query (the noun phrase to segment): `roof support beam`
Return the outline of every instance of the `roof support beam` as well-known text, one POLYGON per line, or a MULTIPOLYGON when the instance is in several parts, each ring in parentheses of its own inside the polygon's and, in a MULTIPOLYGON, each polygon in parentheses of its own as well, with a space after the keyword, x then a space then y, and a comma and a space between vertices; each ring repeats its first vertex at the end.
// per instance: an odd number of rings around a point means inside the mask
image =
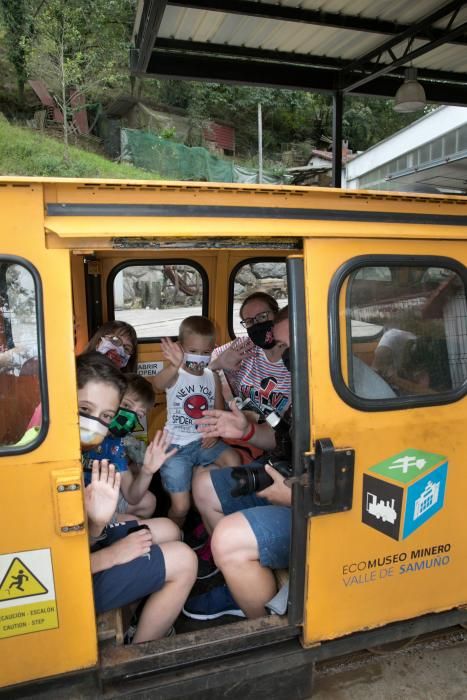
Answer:
POLYGON ((138 51, 132 54, 134 62, 134 72, 138 73, 146 71, 152 51, 156 41, 160 26, 167 4, 167 0, 145 0, 141 17, 140 25, 136 39, 136 44, 138 51))
MULTIPOLYGON (((155 48, 152 53, 146 73, 142 73, 139 77, 152 77, 197 80, 205 80, 211 82, 225 82, 294 89, 305 89, 329 94, 333 92, 332 83, 328 75, 334 71, 321 68, 315 68, 307 66, 293 66, 293 71, 290 65, 278 63, 270 64, 260 61, 245 60, 186 53, 172 53, 155 48)), ((428 102, 467 106, 467 84, 452 85, 425 81, 424 86, 428 102)), ((400 78, 386 75, 362 86, 354 94, 371 95, 378 97, 392 98, 400 85, 400 78)))
MULTIPOLYGON (((303 54, 232 45, 199 42, 162 38, 158 38, 157 43, 158 48, 181 53, 188 52, 194 55, 215 56, 220 59, 236 57, 253 60, 257 59, 266 61, 270 64, 274 62, 288 64, 291 70, 297 65, 311 66, 317 68, 321 67, 335 69, 336 72, 344 69, 347 64, 345 60, 317 55, 303 54)), ((465 83, 465 74, 448 71, 442 71, 426 69, 418 69, 418 80, 443 80, 449 82, 465 83)), ((395 68, 390 70, 390 74, 401 79, 405 78, 405 68, 395 68)), ((375 70, 380 64, 368 63, 365 68, 370 72, 375 70)), ((358 73, 354 75, 360 77, 358 73)))
POLYGON ((342 187, 342 134, 343 112, 343 93, 339 91, 333 94, 333 112, 332 135, 332 186, 338 188, 342 187))
POLYGON ((415 50, 406 52, 400 57, 389 64, 348 84, 343 88, 344 92, 352 92, 367 83, 372 81, 385 74, 390 72, 393 68, 397 68, 408 63, 414 59, 431 51, 448 41, 449 36, 458 36, 467 33, 467 21, 447 34, 442 38, 429 42, 415 50))
POLYGON ((450 38, 464 35, 467 28, 467 23, 463 23, 455 29, 451 29, 454 20, 462 6, 466 4, 464 0, 452 0, 441 8, 430 14, 407 30, 387 41, 358 59, 349 63, 342 72, 341 80, 344 91, 349 92, 381 75, 410 61, 419 56, 429 52, 438 46, 449 42, 450 38), (447 28, 441 35, 435 38, 431 37, 428 42, 414 51, 410 50, 414 39, 420 31, 429 33, 433 23, 447 16, 451 15, 447 28), (374 60, 377 65, 386 52, 393 60, 376 70, 371 70, 369 74, 363 77, 358 81, 344 85, 345 76, 353 71, 364 70, 368 63, 374 60), (392 49, 403 42, 407 42, 404 53, 397 59, 392 49))
MULTIPOLYGON (((252 2, 248 0, 189 0, 185 2, 181 0, 168 0, 168 5, 184 8, 244 15, 276 20, 299 22, 313 25, 352 30, 392 36, 413 30, 412 25, 403 25, 388 21, 339 13, 326 12, 263 2, 252 2)), ((435 27, 431 27, 416 35, 416 38, 425 39, 433 39, 442 37, 445 31, 435 27)), ((467 38, 457 37, 453 43, 467 44, 467 38)))

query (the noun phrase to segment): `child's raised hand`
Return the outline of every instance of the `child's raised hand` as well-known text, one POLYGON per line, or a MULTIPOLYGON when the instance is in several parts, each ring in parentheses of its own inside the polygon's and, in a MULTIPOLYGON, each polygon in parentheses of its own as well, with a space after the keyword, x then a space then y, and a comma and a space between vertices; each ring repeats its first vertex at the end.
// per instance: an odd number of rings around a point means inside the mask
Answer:
POLYGON ((178 369, 182 365, 184 358, 184 353, 182 348, 178 342, 174 342, 169 338, 161 338, 161 344, 162 352, 165 359, 171 364, 178 369))
POLYGON ((84 496, 86 510, 88 517, 92 520, 94 524, 104 527, 111 519, 116 509, 119 495, 121 475, 116 470, 114 465, 107 460, 93 460, 91 481, 85 489, 84 496))
POLYGON ((169 449, 171 442, 171 438, 168 432, 164 430, 165 431, 157 431, 153 441, 149 444, 145 454, 142 470, 148 474, 155 474, 165 462, 165 461, 177 453, 177 448, 169 449))

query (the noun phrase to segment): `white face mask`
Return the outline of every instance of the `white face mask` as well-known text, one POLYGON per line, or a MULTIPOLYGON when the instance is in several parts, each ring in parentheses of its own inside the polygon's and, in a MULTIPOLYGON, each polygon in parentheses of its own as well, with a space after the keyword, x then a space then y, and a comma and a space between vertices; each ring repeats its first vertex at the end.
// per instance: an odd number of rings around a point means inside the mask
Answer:
POLYGON ((198 371, 202 371, 208 366, 211 359, 211 354, 204 354, 202 355, 190 353, 184 353, 184 363, 186 368, 190 370, 198 371))
POLYGON ((99 418, 92 416, 80 414, 79 420, 80 430, 80 441, 83 449, 90 450, 101 444, 108 433, 108 425, 102 422, 99 418))
POLYGON ((97 347, 98 352, 106 356, 120 369, 127 365, 130 357, 125 351, 123 347, 117 345, 108 338, 103 338, 97 347))

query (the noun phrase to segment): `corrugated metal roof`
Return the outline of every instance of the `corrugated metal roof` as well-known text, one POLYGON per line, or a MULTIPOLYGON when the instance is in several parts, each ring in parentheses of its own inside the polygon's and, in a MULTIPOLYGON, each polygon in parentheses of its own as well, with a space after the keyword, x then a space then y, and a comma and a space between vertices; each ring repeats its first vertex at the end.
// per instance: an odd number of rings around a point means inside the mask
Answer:
MULTIPOLYGON (((239 46, 305 54, 319 55, 352 60, 378 47, 384 39, 384 35, 323 26, 232 14, 169 6, 164 13, 158 36, 169 39, 239 46)), ((405 0, 388 5, 387 0, 380 0, 370 3, 365 0, 346 2, 339 0, 329 0, 322 2, 307 0, 301 3, 301 9, 319 9, 324 12, 349 12, 353 15, 360 15, 373 19, 383 19, 404 24, 415 21, 422 5, 424 15, 439 7, 437 0, 409 3, 405 0)), ((413 62, 417 66, 465 73, 467 69, 467 50, 465 46, 457 47, 447 43, 413 62)), ((467 6, 459 13, 456 24, 467 20, 467 6)), ((296 0, 284 0, 281 5, 296 6, 296 0)), ((413 49, 426 43, 421 40, 414 40, 413 49)), ((434 24, 441 28, 446 24, 446 20, 434 24)))
POLYGON ((467 22, 467 2, 420 0, 412 2, 401 0, 283 0, 279 3, 260 0, 214 0, 183 2, 176 0, 140 0, 136 23, 136 73, 149 72, 155 75, 220 80, 334 91, 346 89, 377 68, 391 67, 390 71, 359 87, 360 93, 392 96, 404 74, 404 61, 392 66, 394 59, 419 50, 421 54, 406 62, 419 68, 419 81, 426 80, 431 99, 467 105, 467 38, 463 24, 467 22), (408 35, 403 42, 393 44, 392 55, 386 51, 355 67, 352 74, 345 72, 347 66, 381 47, 403 31, 408 35), (437 43, 425 54, 420 51, 432 40, 432 36, 437 43), (419 24, 436 11, 436 15, 426 27, 419 24), (447 89, 457 83, 460 87, 458 91, 447 89), (312 68, 327 68, 321 75, 312 68), (142 38, 141 27, 146 27, 146 36, 142 38), (282 72, 277 69, 277 63, 281 63, 282 72), (435 88, 433 80, 440 81, 435 88))

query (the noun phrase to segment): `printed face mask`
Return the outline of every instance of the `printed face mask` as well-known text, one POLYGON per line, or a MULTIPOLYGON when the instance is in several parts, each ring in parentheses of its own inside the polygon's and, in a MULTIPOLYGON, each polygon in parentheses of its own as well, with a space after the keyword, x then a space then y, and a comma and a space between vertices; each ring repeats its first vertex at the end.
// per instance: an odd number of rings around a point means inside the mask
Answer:
POLYGON ((139 420, 137 414, 130 409, 120 408, 119 410, 109 425, 109 430, 112 435, 120 438, 124 437, 134 430, 134 429, 138 424, 139 420))
POLYGON ((189 353, 184 353, 184 363, 187 369, 198 371, 203 371, 209 364, 211 358, 211 354, 207 354, 202 355, 189 353))
POLYGON ((103 338, 97 347, 97 351, 106 356, 119 368, 125 367, 128 363, 130 356, 125 351, 123 347, 117 345, 107 338, 103 338))
POLYGON ((82 448, 86 450, 90 450, 101 444, 108 433, 108 425, 102 422, 99 418, 85 414, 80 414, 79 422, 80 428, 80 440, 82 448))
POLYGON ((282 356, 282 360, 284 365, 289 372, 290 372, 290 357, 289 348, 286 348, 283 353, 282 356))
POLYGON ((270 349, 275 346, 276 342, 273 333, 273 321, 268 320, 251 326, 247 330, 248 336, 255 345, 263 349, 270 349))

